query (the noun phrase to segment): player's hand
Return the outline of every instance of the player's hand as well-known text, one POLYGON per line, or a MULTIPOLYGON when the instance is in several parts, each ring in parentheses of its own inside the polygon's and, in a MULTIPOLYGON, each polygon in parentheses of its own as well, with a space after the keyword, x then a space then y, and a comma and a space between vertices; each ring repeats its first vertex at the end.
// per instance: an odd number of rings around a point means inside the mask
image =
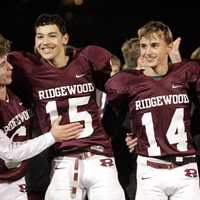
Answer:
POLYGON ((131 153, 135 150, 135 148, 137 145, 137 139, 138 141, 137 137, 134 137, 132 133, 127 133, 127 135, 125 139, 126 143, 127 147, 128 146, 130 154, 131 153))
POLYGON ((73 123, 72 123, 61 125, 59 125, 59 124, 61 120, 61 116, 59 116, 52 124, 52 126, 50 131, 55 139, 57 141, 68 140, 76 138, 80 136, 80 133, 83 128, 83 127, 84 126, 77 122, 73 123))
POLYGON ((177 63, 181 61, 182 61, 181 55, 179 49, 181 41, 181 39, 179 36, 177 39, 172 42, 172 47, 170 53, 169 51, 169 56, 172 63, 177 63))
POLYGON ((118 72, 119 72, 121 67, 121 63, 119 59, 120 58, 118 58, 115 56, 114 56, 110 59, 111 71, 112 69, 110 76, 112 76, 118 72))

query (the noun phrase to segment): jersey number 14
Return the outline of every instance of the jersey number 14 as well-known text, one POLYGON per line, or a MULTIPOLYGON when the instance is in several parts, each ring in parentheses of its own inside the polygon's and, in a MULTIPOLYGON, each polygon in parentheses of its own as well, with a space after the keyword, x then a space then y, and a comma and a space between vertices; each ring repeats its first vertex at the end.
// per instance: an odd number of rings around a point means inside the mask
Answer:
MULTIPOLYGON (((176 144, 177 146, 177 150, 182 151, 186 151, 187 149, 187 133, 185 132, 184 117, 184 110, 183 108, 179 108, 177 109, 176 109, 172 118, 168 129, 166 135, 167 141, 168 139, 169 144, 176 144)), ((142 125, 145 126, 146 133, 149 144, 148 152, 149 156, 157 156, 161 155, 161 151, 156 141, 154 129, 153 121, 151 112, 146 112, 148 113, 144 113, 142 117, 142 125)))

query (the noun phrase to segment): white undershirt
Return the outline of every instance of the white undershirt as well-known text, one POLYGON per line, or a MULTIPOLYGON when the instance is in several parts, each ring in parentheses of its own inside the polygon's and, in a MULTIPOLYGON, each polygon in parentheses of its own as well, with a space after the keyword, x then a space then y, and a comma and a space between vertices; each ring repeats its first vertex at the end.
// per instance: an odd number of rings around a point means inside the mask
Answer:
POLYGON ((51 132, 48 132, 44 134, 33 139, 30 139, 23 142, 15 142, 11 141, 9 137, 1 130, 0 131, 0 158, 4 160, 9 160, 13 161, 18 162, 31 158, 40 153, 44 150, 49 147, 55 143, 55 140, 51 132))

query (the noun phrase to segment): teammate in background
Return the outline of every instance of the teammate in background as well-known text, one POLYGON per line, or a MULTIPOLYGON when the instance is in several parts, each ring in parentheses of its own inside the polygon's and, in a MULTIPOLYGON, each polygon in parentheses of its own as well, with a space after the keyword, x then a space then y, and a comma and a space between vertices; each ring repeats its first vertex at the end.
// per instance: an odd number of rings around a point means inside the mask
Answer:
POLYGON ((195 49, 192 53, 190 57, 190 58, 195 60, 200 61, 200 47, 199 47, 195 49))
POLYGON ((131 38, 125 41, 122 45, 121 49, 123 56, 124 62, 123 69, 132 69, 137 67, 138 65, 138 59, 140 55, 140 50, 139 39, 136 37, 132 37, 134 38, 131 38))
POLYGON ((145 200, 176 199, 185 200, 191 198, 197 200, 200 194, 198 172, 195 156, 196 152, 194 148, 190 128, 190 102, 189 93, 195 87, 195 95, 200 101, 200 67, 198 63, 192 61, 186 62, 181 62, 169 66, 168 61, 168 55, 172 47, 172 33, 168 26, 158 21, 151 21, 143 26, 138 32, 138 36, 140 41, 140 49, 141 55, 146 67, 153 69, 158 76, 154 77, 146 77, 142 71, 131 70, 120 72, 109 80, 106 84, 106 89, 109 101, 118 108, 124 102, 128 103, 131 119, 132 130, 136 135, 138 139, 135 151, 138 155, 137 162, 137 187, 136 200, 145 200))
POLYGON ((96 46, 88 46, 82 49, 79 49, 70 54, 65 55, 65 46, 67 45, 69 38, 63 19, 56 15, 42 14, 37 20, 35 26, 35 50, 39 56, 23 52, 12 52, 8 57, 9 62, 16 68, 21 69, 21 74, 25 75, 30 84, 34 103, 39 124, 42 131, 44 132, 50 129, 52 121, 60 115, 62 116, 62 124, 73 122, 81 122, 84 126, 79 138, 68 141, 60 142, 55 145, 55 153, 53 162, 51 182, 46 193, 45 199, 69 199, 67 200, 76 199, 83 200, 86 192, 89 200, 125 200, 124 193, 119 183, 110 142, 101 124, 99 109, 96 102, 96 96, 95 89, 104 90, 104 84, 110 76, 110 62, 112 58, 112 54, 103 48, 96 46), (97 173, 90 173, 94 171, 97 173))
MULTIPOLYGON (((119 180, 121 184, 125 191, 126 197, 127 200, 131 200, 135 199, 136 181, 136 158, 135 154, 130 154, 126 146, 125 139, 126 135, 130 130, 129 116, 127 110, 121 112, 117 114, 113 111, 109 103, 106 103, 102 120, 103 125, 106 131, 111 135, 112 141, 112 145, 117 168, 118 172, 119 180)), ((139 40, 136 38, 131 38, 123 43, 121 49, 124 59, 124 64, 122 70, 126 68, 131 69, 135 69, 138 65, 138 59, 140 54, 139 47, 139 40)), ((132 141, 132 137, 130 137, 130 141, 132 141)))
POLYGON ((18 97, 13 94, 7 87, 12 81, 12 71, 13 67, 7 62, 7 54, 10 49, 10 43, 0 33, 0 194, 2 200, 8 200, 12 199, 27 200, 26 187, 24 176, 26 172, 27 168, 27 161, 24 160, 32 157, 39 153, 53 144, 57 141, 60 141, 75 138, 73 137, 78 137, 82 126, 78 123, 71 124, 67 125, 59 125, 60 120, 61 122, 61 117, 53 123, 52 127, 49 132, 37 138, 30 140, 26 141, 30 136, 29 124, 30 124, 31 113, 29 109, 25 109, 18 97))

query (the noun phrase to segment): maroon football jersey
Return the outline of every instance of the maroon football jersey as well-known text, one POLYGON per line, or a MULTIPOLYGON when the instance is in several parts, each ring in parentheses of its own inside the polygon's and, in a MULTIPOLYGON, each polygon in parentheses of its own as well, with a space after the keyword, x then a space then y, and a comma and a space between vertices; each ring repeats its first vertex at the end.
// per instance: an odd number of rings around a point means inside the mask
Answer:
MULTIPOLYGON (((16 142, 19 141, 24 141, 30 138, 30 135, 27 134, 31 132, 27 129, 29 128, 30 118, 31 114, 29 110, 25 109, 18 97, 13 94, 10 90, 7 90, 8 97, 7 101, 4 101, 0 100, 0 127, 11 140, 16 142)), ((20 163, 15 163, 8 161, 8 162, 1 159, 0 160, 0 181, 13 181, 18 179, 25 175, 27 167, 27 165, 26 161, 24 161, 20 163)))
POLYGON ((28 53, 16 52, 11 53, 8 57, 9 62, 15 67, 19 67, 29 81, 33 95, 33 100, 35 104, 36 113, 42 133, 49 131, 51 126, 51 122, 57 118, 60 114, 62 117, 62 124, 73 122, 80 122, 85 126, 79 138, 61 142, 56 144, 56 148, 63 149, 69 149, 82 148, 94 145, 101 145, 103 153, 107 155, 112 155, 111 145, 101 123, 99 109, 96 102, 96 95, 95 88, 103 89, 104 85, 110 74, 110 59, 113 55, 103 48, 95 46, 89 46, 87 47, 76 51, 70 59, 70 62, 64 68, 56 68, 51 66, 50 64, 36 56, 28 53))
POLYGON ((194 62, 183 62, 171 66, 168 73, 162 79, 158 80, 146 76, 140 71, 134 70, 121 72, 112 77, 106 84, 106 89, 108 97, 108 101, 116 105, 120 102, 128 101, 131 118, 131 124, 134 132, 138 138, 138 144, 136 148, 136 153, 140 155, 149 156, 181 155, 180 156, 195 154, 195 151, 192 143, 192 139, 190 127, 190 101, 189 94, 195 87, 197 97, 200 101, 200 66, 194 62))

